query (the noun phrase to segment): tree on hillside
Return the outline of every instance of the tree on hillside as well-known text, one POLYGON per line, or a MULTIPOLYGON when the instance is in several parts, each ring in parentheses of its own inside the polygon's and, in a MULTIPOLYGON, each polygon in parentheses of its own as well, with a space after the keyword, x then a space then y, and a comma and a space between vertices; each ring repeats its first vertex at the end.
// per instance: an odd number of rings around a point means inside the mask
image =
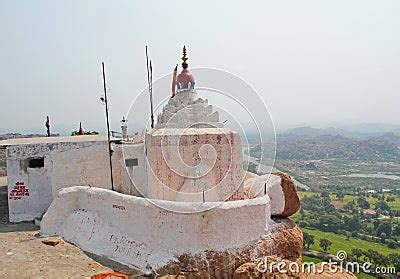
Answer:
POLYGON ((373 227, 375 231, 381 223, 382 222, 378 219, 377 219, 373 221, 373 227))
POLYGON ((352 200, 350 201, 344 205, 344 209, 351 211, 355 209, 355 204, 354 200, 352 200))
POLYGON ((352 218, 349 219, 345 221, 345 226, 348 231, 356 231, 360 230, 361 226, 361 222, 359 217, 355 215, 353 215, 352 218))
POLYGON ((340 230, 342 226, 343 225, 342 220, 337 217, 337 216, 330 214, 322 214, 324 215, 320 216, 318 224, 317 223, 318 228, 325 231, 338 232, 339 228, 340 230))
POLYGON ((343 192, 339 192, 337 193, 336 194, 336 199, 340 201, 343 201, 345 196, 343 192))
POLYGON ((376 236, 381 236, 383 232, 384 234, 385 232, 386 237, 388 237, 390 236, 392 232, 392 228, 391 223, 387 222, 381 222, 378 226, 376 230, 376 236))
POLYGON ((321 238, 319 242, 319 246, 322 248, 324 252, 327 252, 329 248, 332 244, 333 243, 329 240, 324 238, 321 238))
POLYGON ((393 229, 392 234, 396 236, 400 236, 400 224, 398 224, 394 226, 393 229))
POLYGON ((324 191, 321 193, 321 197, 328 198, 330 198, 330 195, 328 191, 324 191))
POLYGON ((394 239, 389 239, 388 244, 387 243, 388 248, 393 249, 397 249, 398 247, 398 245, 397 241, 393 240, 394 239))
POLYGON ((369 203, 365 198, 366 197, 360 196, 357 198, 357 202, 358 206, 364 209, 368 209, 370 208, 370 204, 369 203))
POLYGON ((395 202, 396 200, 394 196, 388 196, 386 200, 388 202, 395 202))
POLYGON ((391 209, 389 205, 383 200, 379 200, 376 205, 376 210, 386 211, 390 212, 388 211, 391 211, 391 209))
POLYGON ((380 234, 380 239, 382 243, 385 243, 386 242, 387 234, 383 232, 380 234))
POLYGON ((305 216, 305 212, 303 208, 300 208, 300 209, 299 213, 302 218, 306 217, 305 216))
POLYGON ((363 251, 362 250, 358 248, 355 248, 351 250, 352 255, 356 258, 357 261, 359 261, 359 258, 363 255, 363 251))
POLYGON ((364 252, 364 256, 369 259, 370 262, 376 265, 384 265, 387 260, 385 256, 374 250, 370 249, 368 249, 368 250, 364 252))
POLYGON ((314 239, 314 235, 304 232, 303 235, 304 243, 303 243, 305 247, 307 247, 308 250, 312 244, 313 245, 315 243, 314 239))
POLYGON ((394 254, 389 254, 387 258, 390 263, 396 268, 396 271, 400 270, 400 254, 398 253, 392 253, 394 254))

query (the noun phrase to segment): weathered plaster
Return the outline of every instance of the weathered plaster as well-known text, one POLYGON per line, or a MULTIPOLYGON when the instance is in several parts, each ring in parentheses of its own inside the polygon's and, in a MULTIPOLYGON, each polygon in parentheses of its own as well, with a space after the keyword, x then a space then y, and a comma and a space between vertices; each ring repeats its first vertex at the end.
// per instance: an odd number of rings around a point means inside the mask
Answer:
MULTIPOLYGON (((86 187, 69 187, 59 191, 57 196, 44 216, 41 225, 41 235, 59 235, 83 249, 144 271, 157 270, 167 264, 177 260, 178 256, 184 254, 194 254, 209 251, 224 251, 231 248, 245 246, 249 243, 256 240, 262 235, 267 234, 273 224, 270 218, 270 206, 268 196, 254 199, 226 202, 213 209, 195 214, 184 214, 171 212, 155 206, 146 199, 122 194, 103 189, 86 187)), ((162 206, 172 208, 178 211, 190 211, 210 206, 209 204, 182 202, 156 201, 162 206)))
POLYGON ((204 201, 219 201, 241 199, 243 195, 243 189, 242 185, 245 174, 243 170, 243 156, 241 148, 241 142, 239 134, 225 128, 192 128, 190 129, 157 129, 146 133, 146 145, 148 164, 147 171, 149 192, 147 197, 158 199, 181 201, 204 201))

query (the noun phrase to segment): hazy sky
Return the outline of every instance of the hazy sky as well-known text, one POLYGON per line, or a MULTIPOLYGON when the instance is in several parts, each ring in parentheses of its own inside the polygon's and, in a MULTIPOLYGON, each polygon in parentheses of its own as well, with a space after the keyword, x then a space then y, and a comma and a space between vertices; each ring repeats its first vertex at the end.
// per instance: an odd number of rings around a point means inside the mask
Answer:
MULTIPOLYGON (((54 132, 69 132, 83 122, 84 128, 100 130, 104 128, 104 107, 97 101, 102 92, 101 62, 105 60, 110 94, 112 127, 119 130, 119 121, 128 109, 129 103, 146 85, 144 46, 148 43, 153 61, 155 78, 168 74, 179 61, 183 44, 188 47, 190 67, 209 67, 223 69, 238 75, 254 86, 268 105, 277 128, 289 126, 358 122, 380 122, 400 124, 400 1, 337 1, 170 1, 11 1, 0 0, 0 95, 0 132, 44 132, 45 115, 50 115, 54 132)), ((166 97, 170 92, 170 88, 166 88, 166 97)))

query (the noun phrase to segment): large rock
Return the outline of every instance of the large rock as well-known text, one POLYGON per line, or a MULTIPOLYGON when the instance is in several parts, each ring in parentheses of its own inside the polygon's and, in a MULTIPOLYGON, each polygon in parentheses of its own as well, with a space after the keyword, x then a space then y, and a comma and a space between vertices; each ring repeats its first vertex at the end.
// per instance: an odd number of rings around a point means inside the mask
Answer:
POLYGON ((279 220, 272 233, 266 235, 260 236, 259 240, 245 247, 220 252, 216 251, 209 251, 199 254, 190 255, 186 254, 179 256, 177 262, 170 264, 157 271, 159 275, 167 275, 176 274, 180 276, 187 276, 178 278, 203 278, 207 277, 216 278, 231 278, 234 274, 236 269, 242 265, 249 262, 256 263, 265 257, 270 256, 277 256, 281 259, 291 261, 301 262, 301 258, 303 243, 303 236, 301 231, 297 225, 292 221, 288 219, 279 220))
POLYGON ((244 197, 248 199, 264 196, 266 194, 271 198, 271 216, 274 217, 285 218, 293 215, 300 209, 300 200, 298 196, 294 182, 289 175, 279 172, 259 176, 246 171, 243 184, 244 193, 244 197))
POLYGON ((300 206, 300 200, 297 193, 295 185, 292 179, 289 175, 279 172, 272 174, 279 176, 281 179, 281 187, 284 194, 284 199, 285 203, 283 212, 282 213, 273 215, 275 217, 288 217, 294 214, 299 210, 300 206))

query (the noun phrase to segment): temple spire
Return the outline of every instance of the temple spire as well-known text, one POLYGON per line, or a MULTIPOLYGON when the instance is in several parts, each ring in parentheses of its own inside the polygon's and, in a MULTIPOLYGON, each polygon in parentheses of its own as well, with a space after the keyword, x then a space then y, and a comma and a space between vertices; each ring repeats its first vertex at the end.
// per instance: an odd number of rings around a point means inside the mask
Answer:
POLYGON ((188 69, 188 66, 187 59, 188 61, 186 48, 184 45, 183 49, 183 53, 182 60, 183 61, 182 65, 182 69, 181 73, 177 76, 176 80, 177 88, 177 92, 179 92, 185 90, 189 90, 189 91, 194 89, 195 82, 194 78, 191 74, 188 69))
POLYGON ((188 60, 187 55, 187 53, 185 45, 184 45, 183 49, 183 53, 182 60, 183 60, 182 67, 183 69, 187 69, 188 67, 188 63, 186 61, 188 60))

